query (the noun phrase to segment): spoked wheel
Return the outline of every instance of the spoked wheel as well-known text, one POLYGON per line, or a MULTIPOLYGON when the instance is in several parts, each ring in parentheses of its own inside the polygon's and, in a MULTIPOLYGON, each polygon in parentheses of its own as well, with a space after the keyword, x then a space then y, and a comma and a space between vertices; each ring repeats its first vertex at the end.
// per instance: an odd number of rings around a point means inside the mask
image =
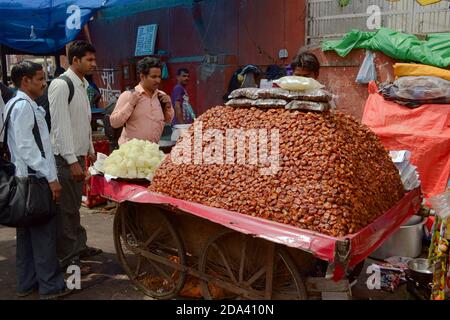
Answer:
POLYGON ((118 258, 125 272, 138 288, 151 297, 158 299, 171 299, 184 287, 185 273, 178 268, 185 265, 185 252, 183 244, 169 219, 158 208, 152 208, 150 212, 138 212, 138 208, 131 203, 119 206, 114 221, 114 241, 118 258))
POLYGON ((208 277, 210 281, 201 280, 201 290, 205 299, 262 299, 285 300, 303 300, 307 298, 304 282, 295 264, 285 248, 266 241, 234 232, 227 231, 209 239, 203 248, 199 264, 199 271, 208 277))

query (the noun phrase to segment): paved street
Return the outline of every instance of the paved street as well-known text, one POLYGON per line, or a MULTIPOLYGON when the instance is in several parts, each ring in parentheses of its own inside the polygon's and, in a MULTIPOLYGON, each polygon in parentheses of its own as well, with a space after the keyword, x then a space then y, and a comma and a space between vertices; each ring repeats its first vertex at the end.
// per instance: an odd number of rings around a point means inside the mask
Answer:
MULTIPOLYGON (((81 290, 67 297, 66 300, 76 299, 103 300, 150 299, 135 289, 130 283, 127 277, 122 270, 116 259, 112 233, 113 215, 108 213, 102 212, 101 209, 95 210, 88 210, 82 207, 82 222, 86 229, 88 234, 88 245, 101 248, 104 253, 88 262, 94 272, 86 277, 82 277, 81 290)), ((0 227, 0 300, 5 299, 17 299, 15 295, 15 229, 0 227)), ((26 299, 38 299, 38 295, 34 294, 26 299)))

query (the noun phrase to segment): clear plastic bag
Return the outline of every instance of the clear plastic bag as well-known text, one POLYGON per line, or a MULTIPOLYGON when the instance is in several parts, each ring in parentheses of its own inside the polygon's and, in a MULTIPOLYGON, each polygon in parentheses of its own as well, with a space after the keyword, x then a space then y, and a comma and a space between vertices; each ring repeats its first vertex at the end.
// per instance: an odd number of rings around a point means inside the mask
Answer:
POLYGON ((441 219, 445 219, 449 217, 450 217, 450 191, 441 194, 433 197, 428 200, 431 204, 433 208, 437 213, 441 219))
POLYGON ((357 83, 363 84, 367 84, 377 79, 377 74, 376 70, 375 61, 374 63, 375 56, 373 52, 367 49, 365 58, 358 73, 356 80, 357 83))
POLYGON ((332 95, 327 91, 322 89, 318 89, 303 91, 291 91, 280 88, 261 89, 255 88, 246 88, 244 89, 238 89, 233 91, 229 96, 230 99, 250 99, 254 100, 259 99, 272 99, 295 100, 309 101, 322 102, 328 102, 332 100, 332 95))
POLYGON ((286 106, 287 102, 286 100, 278 99, 259 99, 255 100, 249 99, 233 99, 226 103, 227 106, 238 107, 249 107, 270 108, 283 108, 286 106))
POLYGON ((251 99, 255 100, 259 98, 259 96, 258 92, 262 89, 256 88, 239 88, 241 89, 237 89, 231 92, 228 98, 231 99, 244 98, 251 99))
POLYGON ((330 105, 327 103, 318 102, 304 101, 293 101, 286 105, 285 109, 292 110, 315 111, 318 112, 324 112, 330 110, 330 105))
POLYGON ((394 82, 393 91, 395 95, 399 97, 404 99, 415 100, 421 100, 442 99, 446 98, 450 96, 450 81, 448 81, 438 77, 428 76, 423 76, 417 77, 410 76, 406 77, 402 77, 394 82))
POLYGON ((286 90, 295 91, 304 91, 321 89, 325 87, 321 83, 314 79, 310 78, 295 76, 287 76, 274 81, 279 87, 286 90))
POLYGON ((232 99, 226 103, 226 106, 239 107, 251 107, 255 105, 256 100, 248 99, 232 99))
POLYGON ((332 100, 332 95, 327 91, 322 89, 318 89, 305 91, 291 91, 279 88, 275 88, 271 89, 259 89, 258 94, 259 98, 264 99, 274 99, 297 100, 308 101, 323 102, 328 102, 332 100))
POLYGON ((254 106, 264 108, 283 108, 287 105, 287 101, 282 99, 259 99, 255 102, 254 106))

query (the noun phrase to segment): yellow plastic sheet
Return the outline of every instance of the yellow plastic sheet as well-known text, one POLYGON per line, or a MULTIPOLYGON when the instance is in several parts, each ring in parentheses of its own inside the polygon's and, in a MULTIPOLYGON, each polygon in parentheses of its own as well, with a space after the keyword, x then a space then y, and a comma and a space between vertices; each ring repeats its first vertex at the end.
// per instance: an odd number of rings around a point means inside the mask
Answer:
POLYGON ((411 76, 433 76, 442 78, 446 80, 450 81, 450 70, 440 68, 427 65, 419 64, 397 63, 393 66, 394 70, 394 74, 396 77, 411 76))
POLYGON ((423 6, 434 4, 442 1, 440 0, 416 0, 417 2, 423 6))

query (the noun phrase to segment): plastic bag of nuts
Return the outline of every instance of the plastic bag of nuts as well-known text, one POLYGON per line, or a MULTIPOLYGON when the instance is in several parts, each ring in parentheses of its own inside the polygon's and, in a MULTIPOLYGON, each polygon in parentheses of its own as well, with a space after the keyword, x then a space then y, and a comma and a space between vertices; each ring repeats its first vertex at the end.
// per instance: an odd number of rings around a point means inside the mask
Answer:
POLYGON ((239 88, 241 89, 237 89, 231 92, 228 98, 230 99, 234 99, 241 98, 241 99, 245 98, 255 100, 259 98, 259 91, 262 89, 256 88, 239 88))
POLYGON ((255 105, 256 100, 239 98, 240 99, 233 99, 227 102, 226 105, 226 106, 239 107, 250 107, 255 105))
POLYGON ((255 107, 266 108, 283 108, 287 105, 287 101, 286 100, 278 99, 257 99, 254 105, 255 107))
POLYGON ((328 92, 326 90, 320 89, 305 91, 289 91, 284 89, 278 88, 274 88, 270 89, 261 89, 257 92, 259 98, 266 99, 284 99, 289 101, 292 100, 312 101, 319 102, 328 102, 332 100, 332 95, 328 92))
POLYGON ((291 102, 285 106, 285 109, 292 110, 314 111, 318 112, 322 112, 329 111, 330 107, 328 103, 315 102, 307 101, 293 101, 291 102))
POLYGON ((226 103, 227 106, 238 107, 252 107, 265 108, 283 108, 287 105, 287 101, 280 99, 259 99, 255 100, 247 99, 232 99, 226 103))
POLYGON ((233 91, 229 96, 230 99, 249 99, 253 100, 260 99, 281 99, 289 101, 292 100, 315 101, 316 102, 328 102, 332 100, 332 95, 327 91, 322 89, 318 89, 305 91, 291 91, 280 88, 263 89, 253 88, 243 88, 233 91))

